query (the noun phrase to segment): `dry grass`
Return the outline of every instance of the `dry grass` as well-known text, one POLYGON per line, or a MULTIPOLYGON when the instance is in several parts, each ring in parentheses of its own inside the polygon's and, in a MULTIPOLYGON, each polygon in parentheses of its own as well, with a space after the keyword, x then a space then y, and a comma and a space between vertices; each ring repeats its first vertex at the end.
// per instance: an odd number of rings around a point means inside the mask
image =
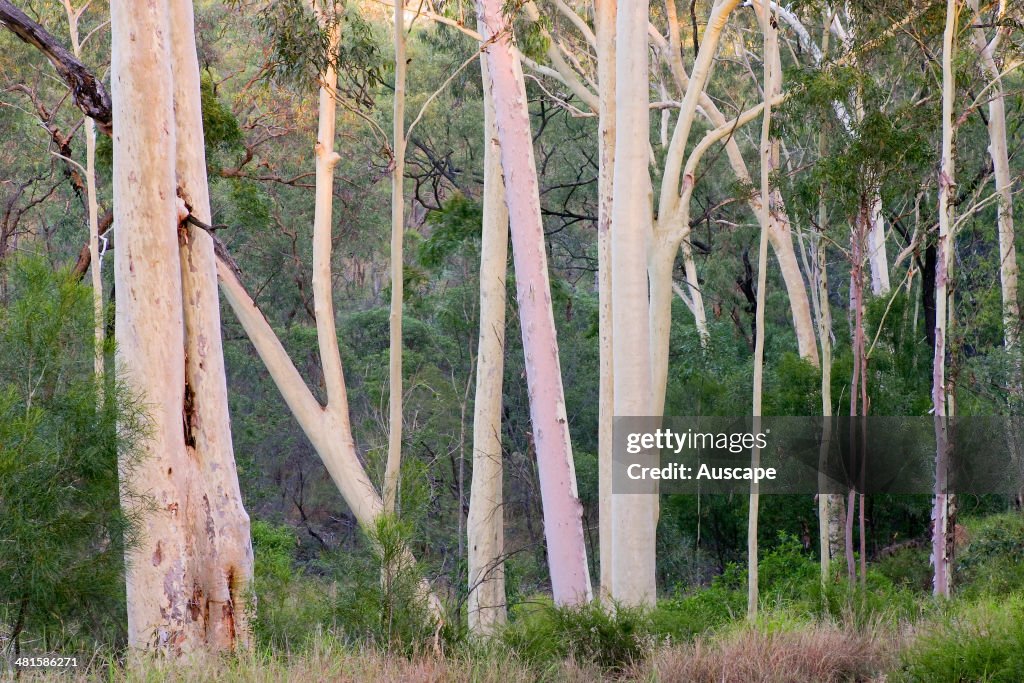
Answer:
POLYGON ((748 683, 754 681, 768 683, 819 683, 878 680, 893 662, 894 652, 889 635, 883 630, 855 631, 828 624, 820 624, 789 630, 767 631, 755 628, 736 630, 718 637, 700 638, 691 644, 659 648, 645 665, 644 677, 666 683, 748 683))
MULTIPOLYGON (((647 659, 611 680, 594 667, 569 661, 542 667, 530 666, 506 651, 474 656, 459 654, 446 657, 431 655, 411 659, 370 649, 354 650, 326 638, 302 652, 270 654, 249 653, 229 658, 206 657, 180 661, 137 655, 115 665, 99 663, 59 678, 68 681, 107 681, 111 683, 249 683, 293 682, 300 683, 509 683, 549 681, 561 683, 588 683, 605 680, 663 683, 825 683, 845 681, 880 681, 895 663, 897 638, 883 626, 861 630, 829 624, 807 624, 783 628, 743 627, 681 645, 657 647, 647 659)), ((40 672, 25 673, 22 681, 53 680, 55 676, 40 672)))
POLYGON ((112 683, 321 683, 510 683, 545 680, 585 683, 596 680, 595 673, 568 662, 547 672, 539 672, 509 656, 482 658, 424 656, 410 659, 373 650, 350 650, 327 644, 300 653, 263 656, 253 653, 229 658, 199 657, 173 661, 163 658, 139 655, 131 656, 128 661, 113 665, 95 663, 78 671, 65 671, 59 676, 53 671, 24 671, 21 681, 57 680, 78 683, 105 681, 112 683))

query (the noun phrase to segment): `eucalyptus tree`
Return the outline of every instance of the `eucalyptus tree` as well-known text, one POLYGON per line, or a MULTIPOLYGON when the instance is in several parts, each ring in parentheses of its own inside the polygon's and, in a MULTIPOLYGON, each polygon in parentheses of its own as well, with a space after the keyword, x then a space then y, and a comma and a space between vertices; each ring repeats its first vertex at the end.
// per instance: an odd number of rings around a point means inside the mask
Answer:
POLYGON ((552 305, 538 184, 524 80, 520 61, 512 46, 511 26, 498 0, 479 0, 477 10, 490 79, 505 185, 505 196, 509 214, 517 292, 530 401, 530 410, 544 512, 548 560, 554 597, 557 604, 570 605, 590 601, 592 589, 570 440, 552 305))
POLYGON ((124 506, 141 514, 141 540, 127 551, 128 644, 176 654, 199 649, 232 649, 249 643, 247 596, 252 575, 252 555, 248 518, 242 506, 231 442, 212 239, 193 224, 210 221, 192 3, 188 0, 168 0, 144 5, 121 1, 111 3, 112 65, 112 106, 114 126, 114 221, 120 238, 115 257, 117 369, 148 404, 147 436, 141 444, 143 459, 123 470, 127 486, 152 500, 152 509, 136 498, 125 498, 124 506), (135 40, 138 35, 153 36, 149 41, 135 40))
POLYGON ((502 412, 506 311, 506 284, 509 228, 494 103, 486 58, 482 54, 480 60, 484 102, 484 171, 482 236, 480 263, 480 314, 473 424, 473 469, 467 525, 469 594, 467 608, 470 631, 489 635, 507 620, 504 561, 504 526, 502 412))
POLYGON ((956 87, 954 60, 958 37, 959 15, 963 5, 957 0, 947 0, 941 57, 942 63, 942 93, 941 146, 938 185, 939 226, 935 283, 935 300, 936 312, 932 391, 936 444, 935 490, 932 514, 931 562, 933 567, 933 591, 935 595, 949 597, 952 589, 952 565, 955 546, 954 534, 956 497, 948 492, 949 442, 948 419, 954 415, 954 405, 946 375, 947 335, 949 320, 949 285, 953 264, 953 243, 955 239, 955 164, 954 155, 956 87))

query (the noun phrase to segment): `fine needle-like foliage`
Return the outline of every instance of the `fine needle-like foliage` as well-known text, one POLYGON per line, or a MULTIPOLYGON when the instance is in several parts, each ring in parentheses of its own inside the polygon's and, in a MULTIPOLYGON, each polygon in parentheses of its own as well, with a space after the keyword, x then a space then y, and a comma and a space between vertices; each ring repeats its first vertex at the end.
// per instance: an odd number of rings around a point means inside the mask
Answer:
POLYGON ((62 272, 55 274, 43 260, 25 259, 10 267, 9 304, 0 310, 0 650, 9 657, 26 648, 39 653, 99 641, 121 642, 124 636, 123 570, 125 545, 131 543, 133 523, 119 508, 118 453, 125 468, 133 465, 132 451, 143 424, 141 406, 112 378, 95 378, 93 371, 91 291, 62 272))

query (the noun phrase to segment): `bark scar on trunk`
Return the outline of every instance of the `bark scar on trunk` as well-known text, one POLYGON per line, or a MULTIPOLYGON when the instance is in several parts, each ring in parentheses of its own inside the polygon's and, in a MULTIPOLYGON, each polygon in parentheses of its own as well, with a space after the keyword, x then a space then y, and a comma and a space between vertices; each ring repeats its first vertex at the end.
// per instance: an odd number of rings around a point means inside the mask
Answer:
POLYGON ((188 381, 186 380, 184 386, 183 415, 183 432, 185 444, 194 451, 196 444, 196 440, 193 428, 193 421, 196 417, 195 410, 195 398, 194 393, 188 381))

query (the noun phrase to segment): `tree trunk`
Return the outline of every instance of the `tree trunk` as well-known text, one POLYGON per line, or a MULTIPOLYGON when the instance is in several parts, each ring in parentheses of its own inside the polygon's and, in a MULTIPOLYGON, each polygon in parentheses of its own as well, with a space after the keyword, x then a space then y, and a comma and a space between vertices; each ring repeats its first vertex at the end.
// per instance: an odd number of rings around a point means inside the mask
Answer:
POLYGON ((405 130, 404 123, 406 80, 406 61, 404 15, 404 0, 394 0, 394 27, 395 70, 393 125, 392 215, 391 236, 391 295, 389 325, 389 435, 385 479, 383 488, 385 508, 391 515, 396 513, 399 488, 402 443, 403 389, 402 333, 404 292, 403 255, 404 227, 404 194, 405 130))
POLYGON ((945 373, 948 314, 948 285, 952 268, 952 252, 954 217, 955 168, 953 155, 955 88, 955 75, 953 63, 959 6, 958 0, 947 0, 942 59, 943 74, 942 105, 942 141, 939 178, 939 235, 935 281, 935 338, 932 393, 937 450, 936 455, 935 491, 932 515, 932 538, 933 594, 949 598, 952 586, 953 538, 955 501, 953 495, 946 492, 948 460, 948 445, 947 418, 952 416, 952 406, 947 400, 948 390, 945 373))
POLYGON ((191 1, 175 0, 142 6, 120 0, 111 3, 113 114, 119 124, 114 139, 114 221, 120 228, 115 260, 117 368, 148 404, 148 434, 142 445, 142 461, 123 468, 125 489, 147 496, 153 506, 128 496, 123 504, 142 515, 140 542, 128 551, 127 570, 129 645, 157 649, 173 655, 203 648, 227 650, 248 643, 245 596, 253 570, 248 518, 242 507, 231 446, 212 244, 206 234, 192 234, 182 221, 192 212, 200 220, 209 221, 199 89, 191 1))
MULTIPOLYGON (((148 404, 148 437, 141 445, 141 463, 124 469, 126 489, 136 489, 152 498, 154 507, 141 521, 141 541, 127 553, 128 643, 134 647, 154 647, 174 653, 194 649, 201 640, 190 615, 193 545, 189 536, 186 510, 189 467, 182 430, 185 396, 184 324, 177 235, 178 225, 170 40, 166 2, 139 5, 123 0, 111 2, 113 116, 118 122, 113 145, 113 201, 119 241, 115 254, 117 369, 148 404), (132 39, 138 35, 149 36, 145 42, 132 39)), ((129 498, 122 501, 127 509, 142 511, 142 504, 129 498)))
POLYGON ((488 636, 506 622, 506 600, 504 576, 503 538, 502 397, 504 361, 508 222, 493 101, 490 96, 490 81, 485 58, 481 55, 485 123, 483 218, 480 275, 480 320, 473 430, 473 468, 468 520, 468 564, 469 582, 468 615, 470 632, 488 636))
MULTIPOLYGON (((987 42, 983 28, 973 29, 973 41, 980 60, 982 73, 991 82, 988 109, 989 153, 993 163, 995 190, 999 197, 997 217, 998 227, 1004 334, 1004 346, 1008 351, 1016 349, 1019 344, 1020 312, 1017 297, 1018 264, 1014 244, 1013 183, 1009 165, 1007 141, 1005 96, 999 67, 995 58, 995 52, 1008 28, 1000 25, 993 40, 987 42)), ((980 24, 980 19, 977 0, 972 0, 972 6, 980 24)))
POLYGON ((531 414, 544 512, 548 559, 556 604, 569 605, 589 601, 592 595, 582 521, 582 507, 578 498, 561 376, 548 273, 546 252, 524 79, 519 61, 511 47, 511 30, 499 0, 479 0, 477 6, 484 39, 506 186, 506 202, 509 210, 514 260, 531 414))
MULTIPOLYGON (((88 249, 92 266, 91 273, 92 294, 94 321, 94 374, 96 375, 99 400, 103 401, 103 389, 105 328, 106 322, 103 315, 102 272, 100 268, 98 199, 97 195, 95 162, 96 148, 96 128, 95 121, 91 116, 85 116, 86 163, 85 167, 89 236, 88 249)), ((81 60, 81 47, 79 31, 79 20, 88 5, 76 10, 72 5, 70 0, 63 0, 69 25, 69 31, 73 53, 76 60, 81 60)))
POLYGON ((615 116, 616 83, 615 22, 618 0, 595 0, 595 29, 598 55, 599 133, 598 233, 597 238, 598 260, 599 331, 599 408, 598 423, 600 588, 601 597, 611 597, 613 557, 612 528, 612 494, 614 397, 612 287, 612 230, 616 123, 615 116))
MULTIPOLYGON (((646 0, 618 7, 615 31, 615 110, 614 181, 611 227, 611 274, 612 296, 613 407, 615 417, 652 415, 651 368, 649 325, 647 251, 651 235, 651 187, 648 168, 649 131, 647 26, 649 5, 646 0)), ((653 605, 656 598, 655 549, 658 504, 657 495, 617 494, 611 497, 612 528, 611 533, 611 596, 623 605, 653 605)))
MULTIPOLYGON (((206 618, 206 643, 213 650, 225 650, 249 643, 247 599, 254 571, 249 518, 243 508, 233 451, 221 333, 220 306, 212 236, 190 226, 185 239, 179 239, 184 307, 186 400, 191 393, 191 412, 186 411, 186 447, 199 473, 194 485, 202 489, 202 502, 195 501, 193 526, 202 563, 200 581, 192 596, 193 603, 199 603, 206 618)), ((206 224, 212 223, 206 168, 199 65, 196 50, 192 0, 169 0, 170 13, 176 135, 178 191, 194 216, 206 224)))
MULTIPOLYGON (((762 4, 759 14, 764 38, 764 107, 760 146, 761 197, 768 199, 762 203, 761 226, 758 259, 758 277, 755 313, 755 340, 752 400, 753 432, 759 434, 762 414, 765 326, 765 311, 767 280, 767 265, 772 192, 770 186, 770 174, 777 165, 778 143, 771 138, 771 100, 780 89, 777 26, 769 4, 762 4)), ((748 618, 753 619, 757 617, 759 600, 758 543, 759 489, 758 483, 752 482, 750 491, 748 514, 748 618)), ((752 449, 752 468, 760 465, 760 449, 755 445, 752 449)))

